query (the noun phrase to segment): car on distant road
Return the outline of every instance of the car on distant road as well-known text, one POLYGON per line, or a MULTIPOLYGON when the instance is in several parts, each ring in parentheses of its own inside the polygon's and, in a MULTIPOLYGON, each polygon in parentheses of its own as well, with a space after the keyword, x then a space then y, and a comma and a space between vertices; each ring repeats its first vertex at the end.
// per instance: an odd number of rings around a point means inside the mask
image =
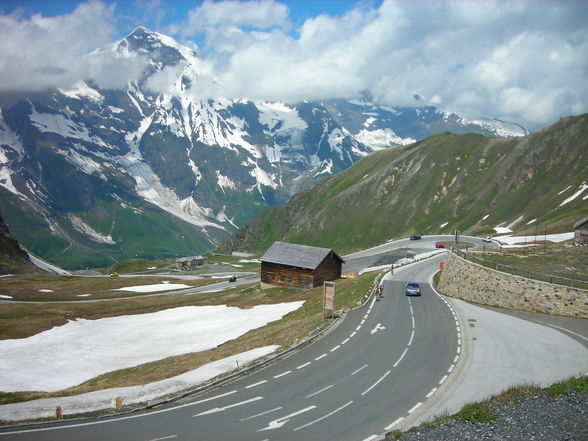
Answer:
POLYGON ((229 278, 229 282, 236 282, 237 278, 234 274, 233 276, 229 278))
POLYGON ((405 292, 406 296, 421 296, 421 292, 419 283, 413 282, 408 282, 406 285, 405 292))
POLYGON ((490 243, 492 242, 492 238, 489 236, 485 237, 481 240, 486 243, 490 243))
POLYGON ((412 235, 411 237, 410 235, 410 240, 420 240, 421 238, 421 236, 419 235, 412 235))
POLYGON ((445 248, 445 246, 444 242, 436 242, 435 244, 435 248, 445 248))

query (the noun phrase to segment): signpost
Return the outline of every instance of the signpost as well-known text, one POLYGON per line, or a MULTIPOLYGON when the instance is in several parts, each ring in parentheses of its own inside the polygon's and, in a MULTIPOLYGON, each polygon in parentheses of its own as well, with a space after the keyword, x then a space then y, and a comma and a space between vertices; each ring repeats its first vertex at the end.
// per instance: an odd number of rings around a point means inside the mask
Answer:
POLYGON ((330 317, 332 318, 334 316, 335 306, 336 286, 335 282, 329 282, 325 281, 323 287, 323 307, 324 305, 323 314, 323 319, 327 318, 326 317, 326 309, 331 311, 330 317))

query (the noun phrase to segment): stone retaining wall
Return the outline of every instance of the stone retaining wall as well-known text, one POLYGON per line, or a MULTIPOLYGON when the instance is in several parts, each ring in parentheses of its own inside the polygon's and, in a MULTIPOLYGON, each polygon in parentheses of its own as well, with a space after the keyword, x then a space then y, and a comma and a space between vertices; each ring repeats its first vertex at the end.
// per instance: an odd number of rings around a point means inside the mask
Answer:
POLYGON ((588 291, 544 282, 512 275, 490 269, 464 259, 451 252, 448 252, 439 287, 439 291, 448 296, 490 306, 575 317, 582 318, 588 318, 588 291))

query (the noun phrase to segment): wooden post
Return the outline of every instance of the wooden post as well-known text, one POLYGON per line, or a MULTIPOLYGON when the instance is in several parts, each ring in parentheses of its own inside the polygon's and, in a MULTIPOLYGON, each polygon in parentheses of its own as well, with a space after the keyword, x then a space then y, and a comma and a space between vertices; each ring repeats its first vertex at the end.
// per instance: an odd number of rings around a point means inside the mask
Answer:
POLYGON ((63 413, 62 408, 61 406, 57 406, 55 409, 55 418, 59 419, 63 417, 63 413))
POLYGON ((112 408, 116 410, 120 410, 121 409, 123 405, 123 401, 121 397, 116 397, 112 399, 112 408))

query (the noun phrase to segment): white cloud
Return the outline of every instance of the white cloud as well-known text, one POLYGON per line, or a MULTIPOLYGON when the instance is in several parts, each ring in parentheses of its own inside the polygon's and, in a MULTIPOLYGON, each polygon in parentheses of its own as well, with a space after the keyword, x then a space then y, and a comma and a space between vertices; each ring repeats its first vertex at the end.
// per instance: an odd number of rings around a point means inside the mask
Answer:
POLYGON ((42 90, 48 87, 68 87, 80 80, 87 67, 82 57, 93 50, 111 41, 111 36, 115 33, 114 5, 107 5, 99 1, 91 1, 79 5, 72 13, 48 18, 36 13, 28 18, 23 12, 17 12, 7 15, 0 15, 0 90, 42 90))
MULTIPOLYGON (((321 15, 309 18, 294 30, 288 6, 275 0, 227 1, 206 0, 182 19, 163 28, 188 44, 196 43, 201 57, 205 59, 199 68, 206 69, 193 84, 192 93, 209 97, 244 98, 290 102, 306 99, 351 98, 367 90, 375 102, 393 106, 438 105, 467 117, 493 116, 525 124, 533 128, 555 121, 561 116, 588 112, 588 2, 544 0, 539 5, 533 0, 501 1, 453 1, 449 2, 386 0, 374 7, 369 2, 358 2, 356 7, 339 16, 321 15)), ((93 79, 102 87, 123 87, 128 79, 135 78, 143 72, 146 60, 84 58, 91 49, 106 44, 115 27, 116 18, 113 7, 98 1, 81 4, 72 14, 49 18, 0 15, 0 89, 55 86, 69 87, 83 77, 93 79)), ((165 80, 177 71, 168 69, 149 80, 153 90, 165 90, 165 80)), ((165 5, 156 0, 149 3, 149 15, 161 18, 165 5)))

